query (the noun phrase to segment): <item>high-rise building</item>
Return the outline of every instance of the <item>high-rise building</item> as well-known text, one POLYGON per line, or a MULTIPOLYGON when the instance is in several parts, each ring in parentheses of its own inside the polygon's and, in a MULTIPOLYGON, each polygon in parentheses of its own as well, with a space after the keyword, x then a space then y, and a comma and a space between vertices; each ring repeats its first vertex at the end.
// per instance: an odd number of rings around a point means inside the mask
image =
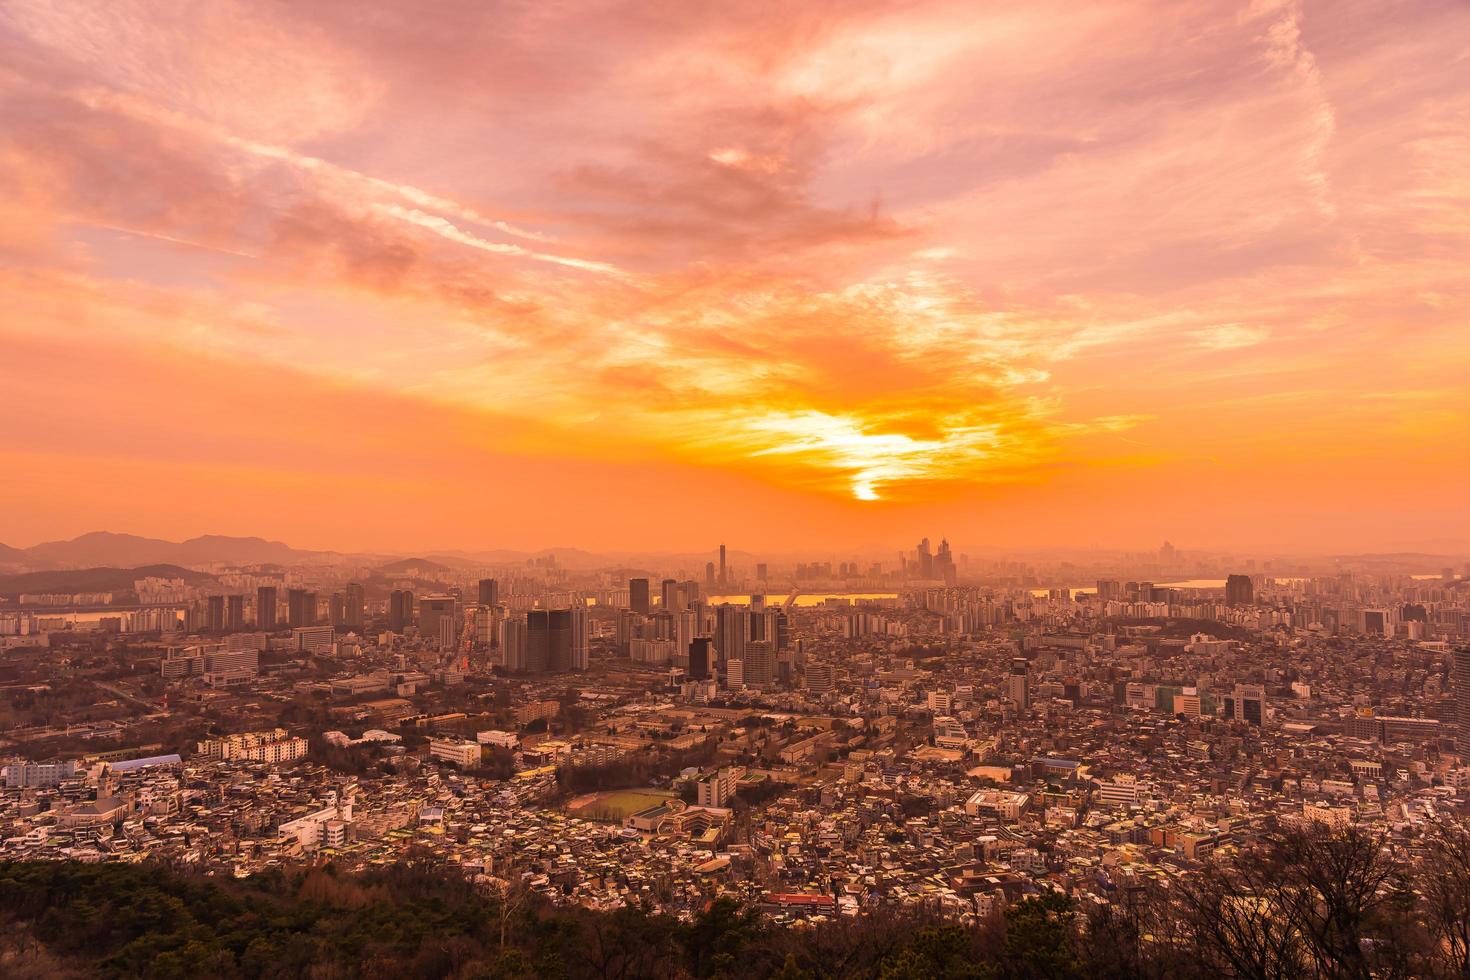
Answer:
POLYGON ((1241 574, 1230 574, 1227 579, 1225 587, 1226 603, 1230 607, 1247 606, 1253 604, 1253 582, 1249 576, 1241 574))
POLYGON ((727 574, 726 551, 726 546, 722 543, 719 547, 719 584, 722 588, 726 586, 728 581, 727 574))
POLYGON ((499 604, 498 587, 498 581, 493 578, 485 578, 478 581, 478 601, 483 606, 495 606, 499 604))
POLYGON ((768 577, 768 567, 767 563, 757 563, 756 568, 756 577, 758 581, 763 582, 767 581, 768 577))
POLYGON ((586 669, 588 644, 587 617, 586 606, 579 601, 569 608, 557 610, 532 610, 527 613, 525 670, 532 673, 563 672, 586 669))
POLYGON ((712 561, 706 563, 705 569, 706 575, 706 586, 711 590, 715 589, 717 584, 716 577, 715 565, 712 561))
POLYGON ((1455 649, 1452 682, 1454 695, 1457 748, 1461 755, 1470 755, 1470 645, 1463 645, 1455 649))
POLYGON ((226 596, 224 628, 229 631, 237 631, 244 628, 244 596, 240 594, 226 596))
POLYGON ((744 674, 744 662, 738 658, 725 662, 726 686, 728 690, 737 691, 744 689, 745 685, 744 674))
POLYGON ((257 591, 256 610, 256 628, 262 630, 274 630, 277 625, 277 589, 273 586, 260 586, 257 591))
POLYGON ((650 582, 648 578, 635 578, 629 580, 629 607, 632 611, 646 616, 651 613, 650 582))
POLYGON ((499 625, 499 636, 498 641, 501 652, 502 663, 507 671, 518 673, 528 671, 529 641, 527 621, 522 618, 513 616, 505 619, 499 625))
POLYGON ((1029 709, 1030 703, 1029 680, 1029 664, 1025 658, 1013 658, 1010 672, 1007 679, 1007 691, 1009 699, 1016 705, 1018 711, 1025 711, 1029 709))
POLYGON ((715 646, 719 663, 726 663, 734 658, 743 660, 746 641, 749 635, 746 611, 736 606, 727 604, 717 607, 716 616, 715 646))
POLYGON ((1263 725, 1265 713, 1265 691, 1262 685, 1237 683, 1234 688, 1233 697, 1233 719, 1259 727, 1263 725))
POLYGON ((402 634, 413 621, 414 596, 411 590, 393 590, 390 595, 388 613, 388 629, 392 632, 402 634))
POLYGON ((441 651, 455 647, 459 633, 459 619, 458 602, 455 596, 441 593, 424 596, 419 603, 419 628, 420 636, 425 642, 437 646, 441 651))
POLYGON ((316 624, 317 593, 301 588, 293 588, 288 590, 288 626, 292 628, 308 627, 316 624))
POLYGON ((776 661, 774 643, 769 640, 753 640, 746 643, 744 653, 744 679, 747 684, 765 687, 774 684, 776 677, 776 661))
POLYGON ((350 629, 358 630, 364 627, 366 619, 366 599, 364 585, 351 581, 345 588, 345 594, 344 625, 350 629))
POLYGON ((705 680, 710 677, 712 640, 707 637, 698 637, 690 641, 688 648, 689 656, 688 676, 692 680, 705 680))
POLYGON ((222 631, 225 627, 225 595, 209 595, 206 619, 206 629, 213 632, 222 631))
POLYGON ((688 603, 676 579, 667 578, 661 581, 660 604, 663 610, 671 612, 677 612, 686 608, 688 603))

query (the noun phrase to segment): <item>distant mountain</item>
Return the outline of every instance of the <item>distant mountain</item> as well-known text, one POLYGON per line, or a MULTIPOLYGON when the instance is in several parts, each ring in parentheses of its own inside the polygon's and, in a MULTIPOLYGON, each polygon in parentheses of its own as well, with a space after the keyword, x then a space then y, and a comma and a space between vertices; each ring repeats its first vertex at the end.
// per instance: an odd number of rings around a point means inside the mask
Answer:
POLYGON ((455 570, 442 563, 422 558, 409 558, 388 563, 379 567, 376 571, 387 577, 395 577, 432 578, 436 576, 452 576, 455 570))
POLYGON ((134 581, 147 577, 182 579, 191 584, 202 584, 215 581, 216 576, 171 564, 154 564, 134 568, 98 567, 84 569, 36 571, 13 575, 0 576, 0 595, 13 597, 23 593, 123 592, 132 590, 134 581))
POLYGON ((17 565, 24 564, 26 559, 26 552, 22 549, 15 548, 4 544, 0 544, 0 565, 17 565))
POLYGON ((309 558, 315 553, 294 549, 285 544, 256 537, 202 536, 176 542, 133 535, 99 531, 86 534, 70 540, 43 543, 28 549, 19 549, 20 557, 11 562, 0 553, 0 561, 41 569, 90 568, 102 566, 122 568, 153 564, 170 564, 192 566, 215 563, 241 564, 286 563, 309 558))

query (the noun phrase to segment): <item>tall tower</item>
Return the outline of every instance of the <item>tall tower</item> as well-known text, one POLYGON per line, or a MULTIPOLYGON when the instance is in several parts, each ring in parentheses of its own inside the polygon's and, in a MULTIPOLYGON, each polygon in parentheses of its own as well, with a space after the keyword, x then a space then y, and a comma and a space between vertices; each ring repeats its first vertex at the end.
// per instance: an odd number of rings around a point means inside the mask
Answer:
POLYGON ((719 547, 719 560, 718 583, 722 589, 727 585, 727 575, 726 546, 722 543, 719 547))

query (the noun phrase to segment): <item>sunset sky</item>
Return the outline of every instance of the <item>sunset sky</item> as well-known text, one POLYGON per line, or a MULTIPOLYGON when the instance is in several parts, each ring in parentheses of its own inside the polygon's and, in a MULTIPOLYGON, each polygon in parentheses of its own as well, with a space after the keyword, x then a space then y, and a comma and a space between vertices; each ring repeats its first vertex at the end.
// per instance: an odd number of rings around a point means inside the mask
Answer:
POLYGON ((1470 547, 1470 6, 1464 0, 914 3, 464 2, 0 2, 0 382, 8 421, 0 448, 0 541, 21 547, 98 528, 174 538, 203 533, 260 534, 304 547, 401 550, 498 547, 685 548, 724 539, 747 550, 897 545, 946 534, 959 547, 1054 545, 1339 550, 1470 547))

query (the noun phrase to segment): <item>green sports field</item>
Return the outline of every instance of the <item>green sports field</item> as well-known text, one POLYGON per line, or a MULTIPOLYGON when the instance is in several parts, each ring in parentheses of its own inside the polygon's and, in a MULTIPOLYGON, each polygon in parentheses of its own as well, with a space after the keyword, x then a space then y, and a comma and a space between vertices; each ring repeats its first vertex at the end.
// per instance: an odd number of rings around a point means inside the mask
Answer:
POLYGON ((673 798, 673 794, 654 790, 626 789, 589 794, 574 799, 568 806, 569 813, 574 816, 589 819, 621 822, 630 814, 673 798))

